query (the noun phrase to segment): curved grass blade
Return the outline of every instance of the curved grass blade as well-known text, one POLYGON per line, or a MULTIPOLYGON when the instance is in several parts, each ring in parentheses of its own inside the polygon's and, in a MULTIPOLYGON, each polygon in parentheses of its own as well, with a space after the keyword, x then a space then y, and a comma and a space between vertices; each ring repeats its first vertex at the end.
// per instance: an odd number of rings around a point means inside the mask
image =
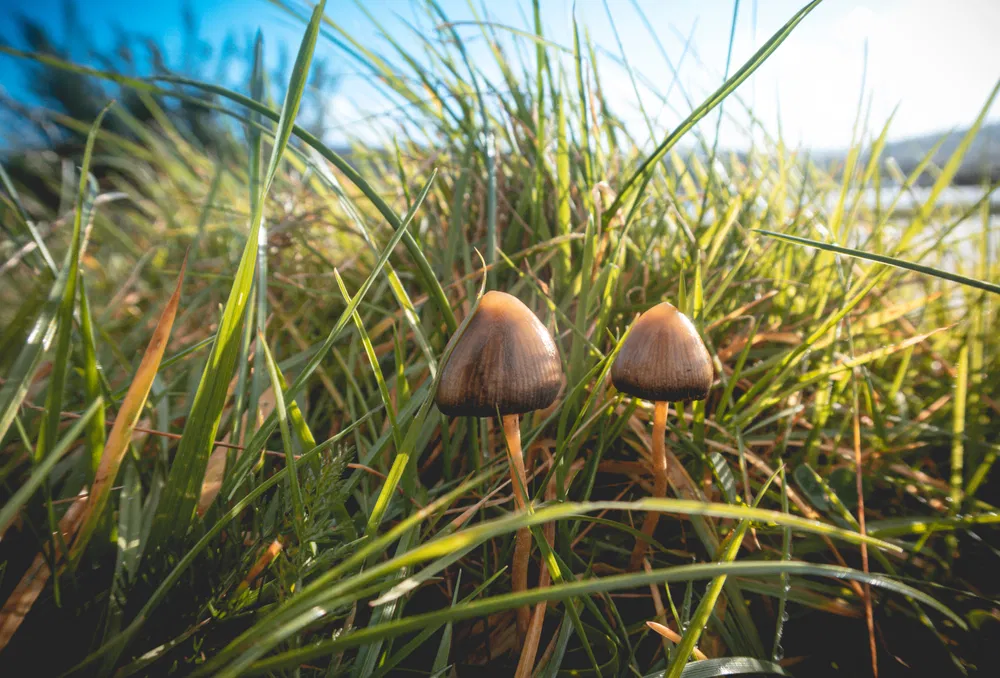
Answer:
MULTIPOLYGON (((379 495, 366 528, 366 534, 369 538, 373 537, 381 521, 389 502, 399 483, 407 473, 417 473, 414 465, 416 441, 434 401, 432 395, 436 390, 442 372, 439 371, 427 391, 426 399, 412 420, 402 441, 397 447, 397 453, 387 478, 379 495)), ((473 316, 484 291, 487 279, 484 274, 479 292, 474 305, 447 345, 441 360, 442 366, 446 364, 451 352, 473 316)))
MULTIPOLYGON (((383 639, 364 646, 360 648, 351 674, 353 678, 367 678, 373 674, 382 653, 383 639)), ((374 607, 368 624, 368 628, 377 626, 385 620, 396 620, 402 612, 401 600, 394 600, 374 607)), ((396 548, 396 554, 405 553, 410 547, 412 541, 420 539, 417 530, 403 534, 396 548)), ((409 569, 405 567, 393 575, 397 579, 405 578, 409 573, 409 569)))
MULTIPOLYGON (((412 516, 382 537, 372 541, 334 569, 324 574, 254 627, 233 641, 200 671, 199 675, 237 675, 279 643, 324 618, 329 610, 352 601, 358 592, 368 592, 368 585, 405 567, 440 558, 518 529, 604 510, 639 511, 655 511, 762 522, 769 525, 788 526, 808 532, 840 538, 852 543, 863 543, 897 553, 903 550, 900 546, 820 522, 770 510, 726 504, 673 499, 648 498, 632 502, 621 501, 565 503, 539 508, 532 512, 512 515, 478 524, 422 544, 390 560, 375 565, 351 577, 340 578, 359 561, 363 562, 377 545, 382 549, 411 527, 412 516), (228 662, 228 671, 221 670, 228 662)), ((421 516, 428 512, 429 506, 413 515, 421 516)), ((533 598, 530 604, 551 598, 533 598)), ((395 583, 390 579, 384 586, 390 588, 395 583)), ((778 568, 788 563, 769 564, 778 568)), ((649 582, 642 578, 639 585, 649 582)), ((586 585, 586 581, 573 584, 586 585)))
POLYGON ((818 241, 812 239, 755 228, 754 232, 770 237, 789 242, 879 263, 928 275, 955 282, 996 294, 1000 294, 1000 285, 990 282, 976 279, 929 266, 907 261, 894 257, 861 251, 856 249, 818 241))
POLYGON ((481 484, 503 469, 498 464, 493 470, 481 473, 461 483, 454 489, 398 523, 394 528, 357 549, 351 555, 336 566, 319 576, 301 591, 299 595, 288 601, 285 608, 272 612, 255 627, 240 635, 199 670, 201 675, 216 675, 216 671, 232 659, 240 666, 248 665, 268 651, 276 641, 272 641, 273 633, 262 639, 261 629, 274 624, 282 627, 282 632, 295 631, 288 623, 294 623, 298 629, 303 625, 301 619, 295 619, 295 613, 307 612, 306 626, 324 611, 317 609, 310 612, 311 605, 299 605, 301 601, 321 591, 332 582, 337 582, 355 568, 362 566, 369 557, 384 550, 423 521, 448 506, 469 490, 481 484))
POLYGON ((282 393, 282 385, 278 369, 262 332, 258 332, 257 342, 264 356, 275 400, 275 411, 278 418, 285 455, 289 487, 293 509, 293 518, 299 544, 304 544, 305 515, 303 505, 303 499, 296 467, 295 451, 288 420, 288 415, 282 393))
POLYGON ((1000 515, 993 513, 984 513, 943 517, 928 516, 924 517, 906 517, 886 519, 870 523, 867 530, 868 534, 885 538, 893 538, 914 535, 924 535, 935 532, 960 530, 982 525, 993 525, 1000 524, 1000 515))
MULTIPOLYGON (((321 346, 314 353, 291 386, 285 390, 284 397, 287 402, 292 400, 304 387, 308 380, 332 347, 354 312, 384 267, 395 247, 404 235, 430 189, 438 173, 434 170, 420 195, 384 249, 369 275, 340 316, 321 346)), ((272 413, 252 437, 234 469, 224 480, 222 492, 228 499, 247 476, 254 461, 263 449, 266 441, 273 432, 277 423, 276 417, 272 413)))
MULTIPOLYGON (((276 655, 251 665, 238 675, 259 675, 290 667, 352 647, 363 645, 379 639, 417 631, 431 624, 438 624, 479 617, 525 605, 532 605, 538 602, 560 600, 617 590, 637 588, 654 584, 695 581, 723 576, 742 577, 776 576, 785 573, 798 577, 813 576, 860 581, 906 596, 911 596, 935 609, 963 628, 967 626, 961 617, 926 593, 884 575, 863 573, 852 568, 792 561, 788 562, 747 562, 686 565, 643 572, 597 578, 553 585, 516 594, 509 593, 433 612, 415 615, 393 622, 342 635, 338 638, 276 655)), ((237 675, 229 670, 224 670, 212 675, 225 676, 237 675)))
MULTIPOLYGON (((253 336, 254 328, 262 332, 267 320, 268 270, 268 237, 266 220, 262 216, 257 241, 257 265, 254 277, 254 288, 256 295, 256 307, 250 313, 252 320, 247 322, 246 336, 253 336)), ((249 200, 256 209, 256 202, 266 199, 260 190, 263 169, 261 159, 263 152, 261 121, 259 114, 252 114, 251 119, 253 124, 247 125, 247 139, 249 146, 249 200)), ((264 391, 268 371, 262 350, 254 353, 254 366, 247 409, 248 424, 253 427, 258 422, 259 400, 264 391)), ((266 93, 266 73, 263 62, 263 34, 258 30, 254 43, 250 85, 250 96, 263 104, 266 93)), ((249 346, 245 341, 241 346, 240 364, 241 373, 247 368, 247 357, 245 351, 249 346)), ((237 410, 236 422, 242 422, 237 410)), ((236 402, 241 403, 243 398, 238 397, 236 402)), ((246 387, 241 379, 240 386, 246 387)))
MULTIPOLYGON (((665 674, 665 678, 680 678, 686 665, 700 638, 702 631, 706 627, 726 583, 727 577, 721 576, 712 579, 673 654, 673 659, 665 674)), ((719 562, 734 562, 749 527, 748 520, 742 520, 733 530, 726 541, 720 547, 719 562)), ((776 476, 772 475, 760 490, 752 507, 757 507, 776 476)))
POLYGON ((50 272, 54 275, 58 275, 58 269, 45 243, 25 208, 18 192, 4 166, 0 162, 0 181, 10 197, 11 201, 16 208, 19 217, 29 232, 36 248, 50 272))
MULTIPOLYGON (((786 676, 788 675, 777 662, 758 659, 751 657, 727 657, 721 658, 708 659, 689 663, 681 673, 681 678, 718 678, 724 676, 752 674, 775 675, 786 676)), ((658 678, 664 674, 649 674, 646 678, 658 678)))
MULTIPOLYGON (((393 293, 413 334, 414 339, 426 358, 432 378, 437 373, 437 360, 423 329, 412 301, 390 261, 386 263, 383 269, 393 293)), ((357 227, 373 254, 378 254, 378 249, 362 216, 342 188, 338 180, 327 164, 322 161, 322 157, 315 149, 311 149, 308 158, 309 164, 323 184, 334 192, 340 206, 348 215, 357 227)))
MULTIPOLYGON (((405 472, 408 458, 403 454, 403 436, 398 423, 394 405, 373 345, 357 310, 351 316, 361 339, 369 364, 377 384, 380 396, 389 421, 391 433, 397 454, 367 523, 365 534, 370 536, 377 532, 386 510, 400 480, 405 472)), ((335 279, 346 304, 350 302, 350 296, 338 271, 335 270, 335 279)))

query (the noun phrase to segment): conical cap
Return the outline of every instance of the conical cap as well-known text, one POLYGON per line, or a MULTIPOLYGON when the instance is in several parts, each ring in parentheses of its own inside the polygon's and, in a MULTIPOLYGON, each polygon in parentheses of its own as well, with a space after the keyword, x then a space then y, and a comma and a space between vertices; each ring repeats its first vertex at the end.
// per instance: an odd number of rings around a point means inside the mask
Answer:
POLYGON ((613 385, 621 392, 653 402, 661 401, 674 402, 705 399, 713 381, 714 373, 711 357, 690 319, 669 303, 663 302, 648 310, 638 318, 621 348, 611 371, 613 385))
POLYGON ((497 415, 520 414, 548 407, 555 399, 561 387, 561 363, 552 337, 533 312, 518 299, 507 293, 492 291, 483 296, 476 311, 443 368, 435 399, 440 410, 446 415, 489 417, 497 415))

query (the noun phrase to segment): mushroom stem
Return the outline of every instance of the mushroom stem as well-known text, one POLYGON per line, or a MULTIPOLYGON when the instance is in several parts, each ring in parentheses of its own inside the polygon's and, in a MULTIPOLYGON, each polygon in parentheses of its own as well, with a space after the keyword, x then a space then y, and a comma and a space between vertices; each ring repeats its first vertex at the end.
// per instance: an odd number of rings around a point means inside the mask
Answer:
MULTIPOLYGON (((530 678, 540 642, 547 604, 544 600, 535 605, 525 637, 520 658, 515 673, 515 678, 530 678)), ((540 566, 538 588, 544 588, 550 585, 551 575, 547 565, 540 566)), ((554 546, 555 530, 555 524, 550 522, 545 524, 543 528, 544 535, 550 549, 554 546)), ((555 497, 555 484, 551 481, 546 491, 546 501, 552 501, 555 497)))
MULTIPOLYGON (((503 427, 511 462, 511 478, 516 506, 518 510, 524 510, 528 503, 526 495, 527 481, 521 445, 519 415, 513 414, 502 416, 503 427)), ((527 591, 528 567, 531 545, 531 531, 525 527, 517 531, 511 570, 512 582, 512 593, 527 591)), ((517 609, 517 626, 519 637, 523 639, 527 632, 531 616, 530 607, 524 606, 517 609)))
MULTIPOLYGON (((668 402, 659 401, 654 403, 654 413, 651 450, 654 476, 654 497, 665 497, 667 485, 667 462, 665 448, 665 433, 668 402)), ((647 542, 643 540, 637 540, 630 561, 630 571, 639 571, 647 549, 647 542)), ((659 516, 659 512, 649 511, 645 516, 641 531, 643 535, 652 538, 659 516)))
POLYGON ((527 504, 526 492, 527 484, 526 474, 522 451, 519 421, 519 415, 515 414, 502 416, 504 432, 512 464, 511 474, 515 503, 518 510, 523 510, 527 504))

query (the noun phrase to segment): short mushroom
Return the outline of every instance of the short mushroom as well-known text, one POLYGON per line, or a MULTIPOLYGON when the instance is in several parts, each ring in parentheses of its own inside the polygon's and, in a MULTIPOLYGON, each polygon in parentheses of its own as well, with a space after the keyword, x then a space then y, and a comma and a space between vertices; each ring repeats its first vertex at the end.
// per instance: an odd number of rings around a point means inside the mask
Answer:
MULTIPOLYGON (((442 370, 435 399, 440 411, 448 416, 501 417, 510 458, 513 491, 517 508, 522 511, 528 504, 526 493, 527 481, 521 447, 519 415, 548 407, 555 399, 561 387, 561 364, 553 338, 532 311, 513 295, 491 290, 482 297, 476 310, 442 370)), ((531 543, 530 530, 523 528, 517 533, 512 571, 512 591, 517 592, 527 589, 527 566, 531 543)), ((524 633, 530 617, 530 609, 525 607, 518 611, 518 628, 524 633)))
MULTIPOLYGON (((611 370, 612 382, 619 391, 654 403, 654 419, 652 437, 652 458, 654 474, 654 497, 665 497, 667 484, 665 442, 665 429, 668 403, 706 399, 714 378, 712 359, 702 340, 690 319, 669 303, 663 302, 649 309, 637 319, 621 348, 611 370)), ((636 543, 629 566, 634 570, 638 569, 646 553, 646 543, 640 540, 636 543)), ((648 537, 652 537, 659 513, 649 511, 643 522, 642 533, 648 537)))

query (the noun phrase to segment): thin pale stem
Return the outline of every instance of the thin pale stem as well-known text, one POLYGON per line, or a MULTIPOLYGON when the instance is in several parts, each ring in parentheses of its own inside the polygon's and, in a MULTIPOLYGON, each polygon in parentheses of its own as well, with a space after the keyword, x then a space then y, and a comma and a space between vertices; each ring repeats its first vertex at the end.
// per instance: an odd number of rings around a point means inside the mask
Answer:
MULTIPOLYGON (((531 617, 522 651, 515 674, 515 678, 530 678, 540 642, 546 608, 546 601, 540 601, 535 607, 531 617)), ((551 582, 551 574, 545 562, 540 567, 538 588, 546 588, 551 582)), ((549 548, 553 548, 555 535, 555 524, 550 522, 544 525, 543 532, 549 548)), ((551 501, 555 499, 555 487, 553 478, 546 490, 546 501, 551 501)))
POLYGON ((504 432, 511 461, 511 477, 516 507, 522 511, 527 505, 527 481, 521 445, 519 414, 502 416, 504 432))
MULTIPOLYGON (((858 407, 857 392, 855 391, 853 426, 854 457, 856 478, 857 506, 859 531, 861 535, 866 535, 866 524, 863 485, 859 411, 858 407)), ((877 651, 870 584, 866 582, 864 586, 864 601, 866 621, 869 637, 869 645, 873 678, 879 678, 877 651)), ((867 545, 863 541, 860 546, 861 550, 862 570, 867 574, 869 570, 869 562, 867 545)))
MULTIPOLYGON (((511 478, 516 506, 518 510, 524 510, 527 505, 527 481, 521 445, 519 415, 514 414, 502 416, 503 427, 511 463, 511 478)), ((529 528, 522 528, 517 531, 511 571, 513 593, 527 591, 528 567, 532 540, 529 528)), ((523 639, 528 631, 531 615, 530 607, 524 606, 517 609, 517 625, 519 637, 523 639)))
MULTIPOLYGON (((654 497, 666 497, 667 479, 667 461, 665 447, 665 432, 668 403, 664 402, 655 402, 651 449, 654 478, 654 497)), ((638 540, 633 550, 630 562, 630 571, 639 571, 647 549, 647 540, 638 540)), ((648 537, 652 538, 660 513, 650 511, 646 515, 640 532, 648 537)))

